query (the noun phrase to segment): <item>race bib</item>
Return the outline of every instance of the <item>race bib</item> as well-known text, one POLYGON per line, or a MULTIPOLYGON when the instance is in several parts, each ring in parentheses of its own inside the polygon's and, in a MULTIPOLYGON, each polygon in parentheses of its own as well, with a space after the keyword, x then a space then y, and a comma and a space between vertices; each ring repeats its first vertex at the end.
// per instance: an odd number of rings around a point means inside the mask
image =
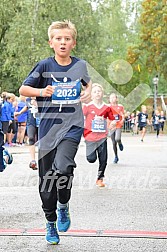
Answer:
POLYGON ((115 114, 117 115, 114 115, 115 120, 118 121, 120 120, 120 118, 119 114, 115 114))
POLYGON ((92 132, 106 132, 107 128, 107 123, 105 119, 103 118, 94 118, 96 119, 92 120, 92 132))
POLYGON ((142 115, 141 120, 142 123, 146 123, 147 119, 145 115, 142 115))
POLYGON ((53 92, 52 99, 52 103, 57 104, 71 104, 78 103, 80 100, 81 85, 81 81, 80 80, 67 82, 57 82, 53 80, 52 82, 52 86, 55 87, 54 94, 53 92))

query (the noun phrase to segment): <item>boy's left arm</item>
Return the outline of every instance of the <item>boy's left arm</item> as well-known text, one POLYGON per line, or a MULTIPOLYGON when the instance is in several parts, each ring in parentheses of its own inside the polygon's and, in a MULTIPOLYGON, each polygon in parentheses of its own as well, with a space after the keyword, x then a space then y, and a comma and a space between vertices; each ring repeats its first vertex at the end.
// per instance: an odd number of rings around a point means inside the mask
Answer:
POLYGON ((91 97, 92 83, 90 80, 88 84, 87 82, 87 85, 83 87, 85 89, 81 91, 80 98, 81 102, 85 103, 89 103, 91 101, 91 97))
POLYGON ((107 128, 111 130, 115 129, 116 125, 115 117, 114 116, 111 108, 109 106, 108 109, 108 113, 107 124, 107 128))
POLYGON ((150 125, 151 125, 150 121, 147 117, 147 124, 150 125))

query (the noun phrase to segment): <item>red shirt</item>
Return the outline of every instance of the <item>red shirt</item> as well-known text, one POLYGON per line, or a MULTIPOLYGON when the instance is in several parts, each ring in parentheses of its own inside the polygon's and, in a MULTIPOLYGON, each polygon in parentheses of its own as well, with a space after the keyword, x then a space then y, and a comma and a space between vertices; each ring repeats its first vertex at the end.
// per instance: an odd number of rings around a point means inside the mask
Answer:
POLYGON ((122 128, 123 124, 122 119, 124 118, 122 117, 124 114, 124 107, 122 105, 118 104, 119 105, 110 105, 110 107, 112 111, 114 118, 115 116, 116 124, 116 128, 122 128))
POLYGON ((85 117, 85 120, 84 133, 83 133, 85 140, 95 142, 93 141, 98 141, 102 139, 107 137, 108 132, 106 126, 106 130, 102 132, 93 132, 92 125, 92 121, 94 121, 95 120, 97 116, 102 118, 103 120, 103 117, 105 122, 107 118, 111 120, 114 120, 114 117, 112 111, 110 107, 103 103, 100 108, 96 106, 93 102, 92 102, 83 107, 83 113, 85 117))

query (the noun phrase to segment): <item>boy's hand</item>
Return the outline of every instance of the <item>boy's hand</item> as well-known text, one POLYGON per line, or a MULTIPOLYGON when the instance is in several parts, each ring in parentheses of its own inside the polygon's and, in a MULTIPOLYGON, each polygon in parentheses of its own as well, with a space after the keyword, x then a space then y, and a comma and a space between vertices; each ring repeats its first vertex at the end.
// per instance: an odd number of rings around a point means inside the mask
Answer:
POLYGON ((81 91, 80 98, 81 102, 85 103, 89 103, 91 100, 91 95, 89 91, 85 90, 83 91, 81 91))
POLYGON ((16 117, 20 115, 20 112, 14 112, 14 117, 16 117))
POLYGON ((116 128, 116 120, 114 120, 110 122, 108 126, 108 129, 113 130, 116 128))
POLYGON ((46 88, 42 89, 40 89, 40 96, 43 97, 51 97, 54 92, 54 87, 50 85, 49 84, 46 88))

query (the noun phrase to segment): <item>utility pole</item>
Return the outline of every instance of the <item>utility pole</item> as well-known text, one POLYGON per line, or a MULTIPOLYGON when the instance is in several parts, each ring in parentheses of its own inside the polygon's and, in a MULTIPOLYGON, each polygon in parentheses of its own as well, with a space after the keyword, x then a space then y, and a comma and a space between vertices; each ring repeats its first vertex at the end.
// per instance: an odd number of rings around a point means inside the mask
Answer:
POLYGON ((155 114, 155 110, 157 109, 157 94, 158 86, 159 78, 157 74, 153 79, 154 94, 154 112, 155 114))

